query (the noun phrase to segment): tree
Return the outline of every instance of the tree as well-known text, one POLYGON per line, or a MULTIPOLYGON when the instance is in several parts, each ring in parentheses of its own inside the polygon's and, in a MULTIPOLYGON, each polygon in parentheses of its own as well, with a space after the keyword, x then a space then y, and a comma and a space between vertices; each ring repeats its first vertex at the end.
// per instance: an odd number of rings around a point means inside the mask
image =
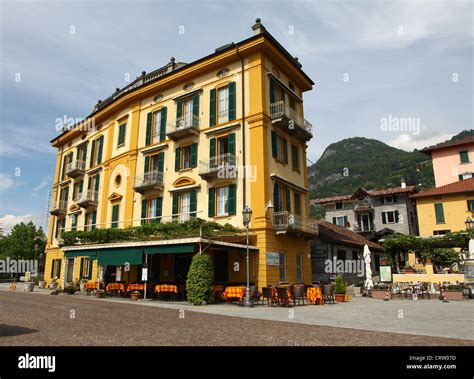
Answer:
POLYGON ((35 244, 38 244, 38 254, 44 252, 46 244, 46 237, 41 227, 37 228, 31 221, 26 224, 22 222, 15 225, 9 235, 0 240, 0 257, 4 258, 8 257, 16 259, 35 259, 35 244))
POLYGON ((213 302, 213 287, 214 276, 211 258, 208 254, 202 252, 195 255, 192 260, 188 274, 186 286, 188 300, 191 304, 198 305, 213 302))

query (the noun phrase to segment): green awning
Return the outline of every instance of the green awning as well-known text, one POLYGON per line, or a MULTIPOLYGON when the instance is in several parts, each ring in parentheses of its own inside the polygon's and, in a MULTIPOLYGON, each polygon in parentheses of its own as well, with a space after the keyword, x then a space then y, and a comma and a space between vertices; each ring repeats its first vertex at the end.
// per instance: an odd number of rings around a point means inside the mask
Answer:
POLYGON ((193 244, 170 244, 172 245, 153 246, 145 247, 145 251, 143 251, 147 254, 165 254, 188 253, 194 253, 195 251, 195 245, 193 244))
POLYGON ((118 266, 123 265, 127 263, 133 265, 142 264, 142 254, 141 247, 133 247, 129 248, 119 248, 103 249, 99 249, 97 253, 98 255, 98 265, 107 265, 118 266))
POLYGON ((65 257, 71 258, 69 257, 87 257, 91 259, 96 259, 97 257, 97 250, 93 249, 88 249, 90 250, 81 250, 67 251, 64 253, 65 257))

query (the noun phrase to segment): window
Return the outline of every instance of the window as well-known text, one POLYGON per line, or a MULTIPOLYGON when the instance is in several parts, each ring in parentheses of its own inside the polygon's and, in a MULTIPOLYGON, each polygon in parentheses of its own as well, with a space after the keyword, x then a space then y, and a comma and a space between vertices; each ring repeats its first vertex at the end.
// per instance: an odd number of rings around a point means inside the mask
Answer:
POLYGON ((286 281, 286 257, 285 253, 279 253, 279 281, 286 281))
POLYGON ((69 199, 69 186, 65 186, 60 188, 59 197, 60 202, 59 206, 62 208, 67 208, 67 203, 69 199))
POLYGON ((338 249, 337 252, 337 260, 340 260, 345 261, 346 259, 346 251, 341 249, 338 249))
POLYGON ((188 128, 194 126, 193 121, 193 99, 191 98, 187 98, 189 99, 186 99, 182 102, 183 106, 183 114, 182 121, 179 125, 179 127, 186 128, 188 128))
MULTIPOLYGON (((86 143, 83 143, 77 147, 76 160, 76 168, 80 170, 85 170, 87 158, 87 154, 88 142, 84 142, 86 143)), ((69 163, 72 163, 72 159, 71 162, 69 163)))
POLYGON ((209 169, 215 169, 220 167, 226 164, 231 165, 235 165, 235 151, 236 139, 235 133, 231 133, 222 137, 214 138, 210 139, 209 153, 210 159, 209 165, 209 169))
POLYGON ((96 211, 91 211, 93 212, 87 212, 85 216, 85 221, 84 230, 87 231, 94 230, 96 227, 96 215, 97 215, 96 211))
POLYGON ((228 215, 228 205, 229 191, 229 187, 221 187, 216 189, 217 203, 217 216, 224 216, 228 215))
POLYGON ((152 141, 155 142, 160 141, 161 121, 162 121, 161 116, 161 110, 153 113, 153 126, 152 141))
POLYGON ((63 157, 63 164, 61 174, 61 180, 65 180, 66 176, 66 171, 68 170, 68 166, 72 163, 73 158, 73 154, 72 152, 63 157))
POLYGON ((71 231, 75 231, 77 230, 78 218, 79 214, 77 213, 75 213, 71 215, 71 231))
POLYGON ((98 195, 100 180, 100 175, 101 174, 97 173, 96 174, 89 176, 88 181, 87 193, 86 195, 88 200, 94 201, 98 201, 98 195))
POLYGON ((236 83, 231 81, 227 86, 221 87, 217 89, 211 89, 210 94, 210 116, 209 123, 211 127, 218 124, 226 123, 230 121, 235 120, 236 116, 236 83))
POLYGON ((463 164, 470 163, 469 156, 469 154, 467 150, 464 150, 459 152, 460 159, 460 163, 463 164))
POLYGON ((62 259, 54 259, 52 260, 51 275, 51 279, 58 279, 60 278, 61 270, 61 265, 62 259))
POLYGON ((370 231, 374 230, 373 215, 371 214, 358 214, 357 217, 357 222, 359 230, 360 231, 370 231))
POLYGON ((148 200, 144 199, 142 202, 142 224, 150 222, 161 222, 163 197, 158 197, 148 200))
MULTIPOLYGON (((167 113, 167 109, 168 108, 164 107, 159 110, 152 112, 147 113, 146 137, 145 142, 145 147, 153 143, 157 143, 166 140, 166 127, 167 113)), ((179 125, 179 121, 178 119, 177 128, 179 125)))
POLYGON ((381 203, 393 203, 394 201, 393 202, 393 198, 392 196, 388 196, 383 198, 383 202, 381 203))
POLYGON ((119 220, 119 204, 117 204, 112 206, 112 221, 111 228, 118 228, 119 220))
POLYGON ((220 88, 218 91, 218 104, 217 102, 218 110, 218 123, 225 123, 229 121, 229 88, 227 85, 226 87, 220 88))
POLYGON ((359 254, 360 253, 356 251, 352 251, 352 260, 358 260, 360 259, 359 254))
POLYGON ((296 192, 294 192, 294 213, 297 215, 301 215, 301 201, 300 194, 296 192))
POLYGON ((191 196, 190 192, 186 192, 181 194, 180 201, 180 208, 179 212, 180 216, 180 222, 184 222, 189 220, 190 216, 190 209, 191 211, 190 204, 191 196))
POLYGON ((385 212, 382 212, 382 223, 384 224, 388 224, 399 223, 399 212, 397 211, 389 211, 385 212))
POLYGON ((444 211, 443 204, 441 203, 436 203, 435 205, 434 203, 435 210, 435 214, 436 222, 437 224, 444 223, 445 223, 444 211))
POLYGON ((61 237, 61 233, 64 232, 65 228, 66 219, 64 218, 60 219, 57 219, 56 224, 56 228, 55 235, 56 239, 60 238, 61 237))
POLYGON ((435 230, 434 232, 433 230, 433 235, 444 235, 452 232, 450 231, 452 230, 435 230))
POLYGON ((342 202, 336 202, 335 205, 335 209, 338 210, 342 210, 344 209, 343 204, 342 202))
POLYGON ((286 139, 277 134, 273 131, 271 132, 272 142, 272 156, 280 161, 284 163, 288 163, 288 143, 286 139))
POLYGON ((460 181, 461 180, 466 180, 474 177, 474 174, 472 173, 465 173, 458 175, 460 181))
POLYGON ((291 197, 290 199, 291 194, 289 188, 279 183, 275 182, 274 185, 274 194, 273 192, 274 200, 274 212, 279 212, 284 211, 291 212, 291 197))
POLYGON ((178 147, 176 150, 175 171, 178 171, 187 169, 197 167, 197 148, 199 144, 195 143, 190 145, 178 147))
POLYGON ((211 217, 228 216, 236 214, 236 187, 235 183, 225 187, 209 188, 208 216, 211 217))
POLYGON ((75 182, 73 188, 73 195, 72 200, 75 201, 76 201, 82 198, 83 188, 83 180, 82 180, 75 182))
POLYGON ((126 125, 126 123, 123 123, 119 125, 118 142, 117 146, 119 147, 123 145, 124 145, 125 141, 126 125))
POLYGON ((467 200, 467 210, 473 212, 474 212, 474 200, 467 200))
POLYGON ((80 270, 79 275, 80 273, 80 279, 92 279, 92 268, 93 262, 91 259, 83 257, 80 262, 80 270))
POLYGON ((298 283, 302 283, 303 281, 303 267, 302 265, 303 261, 302 256, 301 254, 297 254, 296 257, 296 267, 297 281, 298 283))
POLYGON ((300 170, 299 165, 299 160, 298 147, 294 145, 291 145, 292 164, 292 166, 293 170, 298 171, 300 170))
POLYGON ((102 159, 103 146, 104 136, 100 136, 100 137, 93 141, 92 143, 91 152, 90 163, 90 167, 93 167, 101 163, 102 159))
POLYGON ((348 220, 347 216, 339 216, 337 217, 333 217, 333 224, 344 227, 346 227, 348 220))

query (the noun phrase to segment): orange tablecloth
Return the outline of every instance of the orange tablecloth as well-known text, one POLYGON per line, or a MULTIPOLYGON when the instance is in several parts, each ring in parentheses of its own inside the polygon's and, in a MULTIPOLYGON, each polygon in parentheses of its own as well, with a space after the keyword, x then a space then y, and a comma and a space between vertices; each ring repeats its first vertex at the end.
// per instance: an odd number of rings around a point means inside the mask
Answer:
POLYGON ((143 284, 129 284, 127 288, 128 293, 129 292, 137 290, 138 291, 144 291, 145 287, 145 285, 143 284))
POLYGON ((227 298, 237 298, 242 299, 245 295, 246 287, 228 287, 225 289, 224 296, 227 298))
POLYGON ((98 283, 96 282, 88 282, 84 284, 84 289, 97 289, 98 287, 98 283))
POLYGON ((308 302, 316 304, 316 303, 323 304, 323 300, 321 288, 317 287, 311 287, 307 288, 307 300, 308 302))
POLYGON ((124 292, 125 290, 125 286, 123 284, 119 283, 109 283, 106 287, 106 291, 118 290, 119 291, 124 292))
POLYGON ((175 285, 168 285, 164 284, 166 285, 156 285, 155 287, 155 291, 156 293, 165 292, 173 292, 177 294, 178 292, 177 286, 175 285))

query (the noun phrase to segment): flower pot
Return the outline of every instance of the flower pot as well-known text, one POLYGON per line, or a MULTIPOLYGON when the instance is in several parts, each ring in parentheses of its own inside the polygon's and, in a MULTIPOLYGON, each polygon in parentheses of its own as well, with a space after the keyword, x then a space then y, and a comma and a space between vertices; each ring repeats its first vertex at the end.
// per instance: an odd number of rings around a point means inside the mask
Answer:
POLYGON ((345 294, 335 294, 335 296, 336 302, 340 303, 344 302, 345 296, 345 294))
POLYGON ((133 301, 138 301, 138 299, 139 299, 141 295, 139 294, 133 294, 132 293, 131 298, 133 301))
POLYGON ((33 282, 26 282, 25 284, 24 291, 27 292, 33 292, 35 285, 35 283, 33 282))
POLYGON ((45 289, 46 285, 46 281, 39 281, 39 288, 41 289, 45 289))
POLYGON ((446 300, 450 301, 451 300, 455 301, 459 301, 463 300, 463 292, 457 291, 444 291, 445 296, 446 300))
POLYGON ((388 299, 392 299, 392 295, 390 291, 384 290, 372 290, 371 292, 373 300, 374 299, 383 299, 383 301, 386 297, 388 291, 388 299))
POLYGON ((50 289, 56 289, 58 286, 58 282, 51 282, 50 285, 50 289))

